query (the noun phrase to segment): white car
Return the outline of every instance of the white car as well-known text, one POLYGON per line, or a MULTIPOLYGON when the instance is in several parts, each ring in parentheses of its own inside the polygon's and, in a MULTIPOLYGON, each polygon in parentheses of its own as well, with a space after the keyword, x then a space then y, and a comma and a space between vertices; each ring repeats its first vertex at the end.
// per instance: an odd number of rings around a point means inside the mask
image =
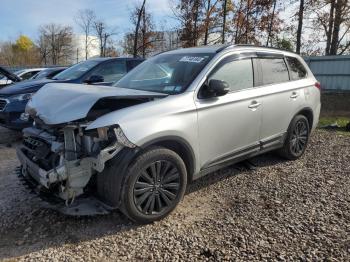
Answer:
MULTIPOLYGON (((14 74, 21 78, 23 80, 27 80, 29 79, 38 73, 47 68, 32 68, 30 69, 25 69, 19 70, 14 72, 14 74)), ((3 85, 7 85, 12 83, 12 80, 11 80, 6 77, 4 77, 0 79, 0 86, 3 85)))
POLYGON ((320 85, 302 58, 296 54, 276 49, 243 45, 224 45, 180 49, 162 53, 146 60, 127 74, 113 86, 99 86, 62 83, 50 83, 41 88, 28 102, 26 111, 34 121, 34 126, 24 129, 23 144, 17 147, 17 154, 22 165, 17 174, 38 192, 55 199, 52 207, 71 215, 83 215, 94 210, 97 215, 118 207, 126 216, 139 223, 147 223, 164 218, 174 209, 183 197, 188 183, 216 170, 266 152, 276 150, 285 158, 296 161, 306 150, 311 132, 317 127, 320 111, 320 85))

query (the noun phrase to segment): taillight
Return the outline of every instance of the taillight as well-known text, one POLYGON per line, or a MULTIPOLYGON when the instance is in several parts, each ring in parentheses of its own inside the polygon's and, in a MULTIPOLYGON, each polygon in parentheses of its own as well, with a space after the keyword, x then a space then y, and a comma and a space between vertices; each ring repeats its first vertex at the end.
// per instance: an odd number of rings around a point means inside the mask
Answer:
POLYGON ((320 90, 321 90, 321 86, 320 82, 316 82, 315 85, 315 87, 319 89, 320 90))

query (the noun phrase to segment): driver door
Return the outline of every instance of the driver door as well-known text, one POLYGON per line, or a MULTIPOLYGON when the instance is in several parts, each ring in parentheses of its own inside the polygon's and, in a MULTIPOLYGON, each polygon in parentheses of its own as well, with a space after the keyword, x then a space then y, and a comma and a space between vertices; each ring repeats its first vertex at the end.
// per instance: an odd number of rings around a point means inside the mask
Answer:
POLYGON ((252 58, 247 57, 239 60, 236 56, 226 58, 218 64, 208 76, 208 80, 213 79, 222 80, 228 83, 230 88, 230 92, 223 96, 203 99, 196 98, 195 101, 198 112, 198 128, 200 161, 201 169, 207 168, 256 152, 260 149, 259 140, 259 136, 262 114, 262 105, 260 100, 257 96, 254 86, 254 70, 252 58))

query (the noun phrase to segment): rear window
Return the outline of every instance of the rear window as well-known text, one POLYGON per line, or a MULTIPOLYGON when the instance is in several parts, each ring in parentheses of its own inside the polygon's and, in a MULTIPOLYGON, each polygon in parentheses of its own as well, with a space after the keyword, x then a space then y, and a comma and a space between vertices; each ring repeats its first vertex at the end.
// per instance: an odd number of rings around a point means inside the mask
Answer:
POLYGON ((263 85, 286 82, 289 81, 289 77, 288 70, 283 58, 261 58, 260 61, 261 62, 262 74, 263 85))
POLYGON ((297 58, 293 57, 288 57, 286 58, 290 69, 290 74, 291 80, 296 80, 301 79, 306 77, 307 73, 306 69, 304 67, 300 61, 297 58))

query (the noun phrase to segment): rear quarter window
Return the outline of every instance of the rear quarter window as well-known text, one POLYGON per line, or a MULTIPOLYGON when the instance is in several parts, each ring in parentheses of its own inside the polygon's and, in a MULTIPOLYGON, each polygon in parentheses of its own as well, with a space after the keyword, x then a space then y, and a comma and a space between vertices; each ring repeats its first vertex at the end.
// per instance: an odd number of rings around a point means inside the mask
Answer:
POLYGON ((289 81, 289 75, 287 66, 283 58, 259 58, 259 60, 261 64, 262 75, 262 79, 263 85, 267 85, 272 84, 285 82, 289 81))
POLYGON ((305 68, 302 64, 297 58, 293 57, 286 57, 287 62, 289 66, 291 80, 296 80, 305 78, 307 76, 307 72, 305 68))

